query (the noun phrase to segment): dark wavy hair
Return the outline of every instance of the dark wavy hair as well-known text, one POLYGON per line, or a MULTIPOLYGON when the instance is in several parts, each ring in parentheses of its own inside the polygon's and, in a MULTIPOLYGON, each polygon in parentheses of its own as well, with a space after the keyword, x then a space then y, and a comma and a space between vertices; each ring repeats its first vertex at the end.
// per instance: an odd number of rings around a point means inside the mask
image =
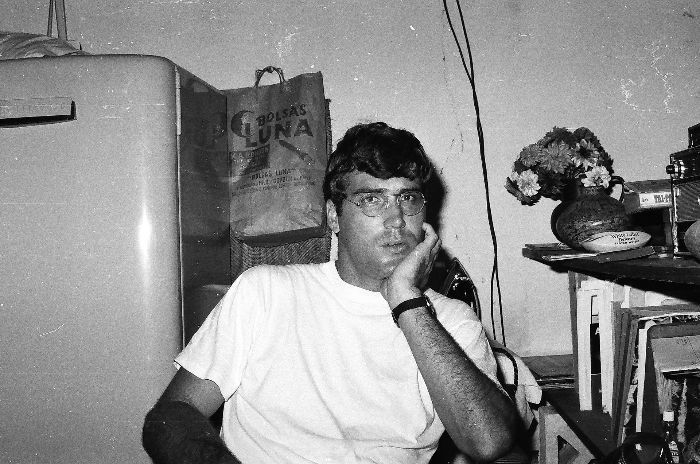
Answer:
POLYGON ((346 197, 344 179, 346 174, 356 171, 363 172, 381 179, 387 179, 395 177, 403 177, 412 180, 419 179, 423 187, 431 176, 433 168, 420 141, 409 131, 391 127, 382 121, 365 124, 359 124, 351 127, 337 144, 336 149, 331 153, 326 170, 323 187, 324 199, 333 201, 337 212, 341 214, 343 201, 346 197))

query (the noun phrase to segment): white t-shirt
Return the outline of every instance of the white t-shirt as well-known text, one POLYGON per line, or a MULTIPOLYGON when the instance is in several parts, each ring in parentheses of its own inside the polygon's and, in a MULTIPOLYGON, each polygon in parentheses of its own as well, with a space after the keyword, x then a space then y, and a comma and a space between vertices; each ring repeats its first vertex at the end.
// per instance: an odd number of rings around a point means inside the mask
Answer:
MULTIPOLYGON (((393 322, 388 304, 380 294, 347 284, 338 276, 334 261, 322 264, 257 267, 242 273, 175 362, 198 377, 215 381, 225 399, 222 436, 228 447, 244 463, 428 463, 445 428, 438 417, 403 333, 393 322)), ((496 364, 479 320, 467 305, 428 290, 440 321, 480 369, 492 378, 496 379, 496 364)))

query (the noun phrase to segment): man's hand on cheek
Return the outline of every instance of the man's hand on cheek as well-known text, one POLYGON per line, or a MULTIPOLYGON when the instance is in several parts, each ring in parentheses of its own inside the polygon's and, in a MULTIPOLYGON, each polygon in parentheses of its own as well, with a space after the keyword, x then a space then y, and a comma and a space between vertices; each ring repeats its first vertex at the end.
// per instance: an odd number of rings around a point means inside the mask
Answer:
POLYGON ((441 246, 441 241, 430 224, 423 223, 424 238, 402 261, 387 278, 381 282, 380 292, 392 308, 405 300, 421 296, 436 258, 441 246))

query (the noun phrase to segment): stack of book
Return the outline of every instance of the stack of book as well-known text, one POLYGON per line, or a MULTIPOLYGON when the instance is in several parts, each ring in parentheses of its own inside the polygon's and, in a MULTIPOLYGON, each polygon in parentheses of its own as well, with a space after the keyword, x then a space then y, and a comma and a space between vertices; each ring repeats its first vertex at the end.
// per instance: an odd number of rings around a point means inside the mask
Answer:
POLYGON ((615 355, 620 369, 612 377, 613 401, 612 405, 613 437, 619 444, 631 432, 646 431, 662 433, 661 415, 665 411, 674 411, 679 417, 680 391, 683 387, 683 375, 692 375, 700 370, 700 305, 673 305, 638 308, 621 308, 614 319, 619 326, 621 335, 615 355))
POLYGON ((591 409, 598 404, 612 419, 612 440, 620 444, 629 433, 637 431, 650 431, 661 432, 661 413, 666 410, 673 410, 679 387, 669 376, 700 371, 700 306, 689 300, 648 290, 643 290, 614 282, 587 278, 577 288, 576 309, 577 333, 573 339, 578 340, 576 358, 577 391, 582 409, 591 409))

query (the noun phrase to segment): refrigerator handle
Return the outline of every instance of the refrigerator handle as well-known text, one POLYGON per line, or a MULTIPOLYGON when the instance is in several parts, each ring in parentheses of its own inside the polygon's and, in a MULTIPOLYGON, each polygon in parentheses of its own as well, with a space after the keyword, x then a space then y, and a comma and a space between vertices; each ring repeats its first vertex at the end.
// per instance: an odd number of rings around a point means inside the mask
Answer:
POLYGON ((48 97, 46 98, 32 98, 20 99, 0 100, 0 127, 19 126, 43 124, 70 121, 76 119, 76 107, 75 103, 71 98, 63 97, 48 97))

